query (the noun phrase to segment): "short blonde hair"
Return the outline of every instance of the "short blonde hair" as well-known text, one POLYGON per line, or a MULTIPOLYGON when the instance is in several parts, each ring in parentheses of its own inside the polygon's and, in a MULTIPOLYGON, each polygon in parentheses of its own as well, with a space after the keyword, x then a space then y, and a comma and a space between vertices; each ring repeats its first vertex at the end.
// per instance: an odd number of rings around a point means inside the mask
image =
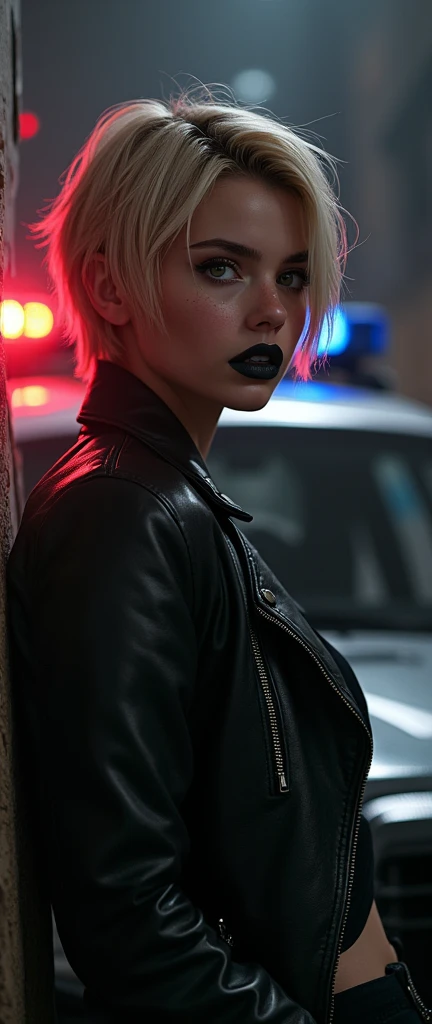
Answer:
POLYGON ((347 252, 345 222, 331 182, 337 180, 334 158, 272 116, 215 99, 207 92, 206 97, 195 101, 185 94, 169 100, 143 99, 114 106, 105 111, 61 180, 62 189, 31 229, 41 245, 47 245, 46 263, 57 297, 61 324, 69 341, 75 345, 76 373, 85 380, 90 377, 97 357, 121 361, 120 343, 112 325, 96 313, 82 281, 90 260, 99 251, 104 253, 114 284, 127 292, 134 312, 165 331, 161 305, 161 264, 166 251, 186 224, 189 247, 191 219, 195 209, 221 175, 251 175, 298 193, 305 211, 309 236, 308 327, 293 359, 297 374, 306 380, 317 351, 319 336, 325 319, 331 323, 339 299, 347 252))

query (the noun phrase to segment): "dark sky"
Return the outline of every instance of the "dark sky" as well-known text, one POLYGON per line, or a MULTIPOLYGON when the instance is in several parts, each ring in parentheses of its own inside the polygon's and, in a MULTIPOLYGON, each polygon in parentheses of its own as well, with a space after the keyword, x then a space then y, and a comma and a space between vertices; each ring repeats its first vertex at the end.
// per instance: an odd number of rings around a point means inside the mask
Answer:
MULTIPOLYGON (((340 3, 330 0, 224 0, 212 3, 197 0, 22 0, 23 109, 36 112, 41 120, 40 135, 21 144, 20 184, 17 209, 17 271, 26 284, 44 283, 40 268, 41 257, 22 225, 36 218, 36 211, 58 191, 58 179, 88 135, 100 113, 110 105, 139 97, 166 97, 195 81, 232 86, 234 76, 245 69, 260 68, 273 75, 278 90, 263 104, 292 124, 306 124, 321 136, 324 146, 345 161, 347 155, 345 93, 347 49, 344 45, 340 3)), ((349 191, 349 170, 341 169, 342 200, 346 202, 349 191)))

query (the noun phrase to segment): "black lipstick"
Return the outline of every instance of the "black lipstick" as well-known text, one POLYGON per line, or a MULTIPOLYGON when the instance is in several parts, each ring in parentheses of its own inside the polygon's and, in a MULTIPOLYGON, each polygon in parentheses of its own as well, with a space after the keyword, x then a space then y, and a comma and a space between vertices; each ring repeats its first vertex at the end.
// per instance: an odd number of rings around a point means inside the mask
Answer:
POLYGON ((278 345, 270 345, 261 343, 250 347, 229 361, 229 365, 235 370, 244 376, 256 379, 266 380, 274 378, 278 373, 283 361, 283 353, 278 345), (266 361, 249 362, 254 356, 268 357, 266 361))

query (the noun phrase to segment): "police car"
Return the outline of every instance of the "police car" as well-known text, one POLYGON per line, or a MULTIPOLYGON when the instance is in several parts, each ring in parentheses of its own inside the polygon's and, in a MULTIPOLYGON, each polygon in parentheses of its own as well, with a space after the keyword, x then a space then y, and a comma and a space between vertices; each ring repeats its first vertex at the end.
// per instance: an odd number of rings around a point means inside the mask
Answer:
MULTIPOLYGON (((329 352, 329 368, 306 385, 284 378, 266 407, 255 413, 224 410, 206 463, 215 485, 254 517, 241 527, 311 621, 348 658, 366 694, 374 735, 374 756, 366 789, 364 811, 371 823, 376 859, 376 898, 386 929, 402 937, 415 982, 426 1002, 432 1003, 430 972, 432 945, 432 410, 376 385, 379 379, 358 374, 360 360, 383 351, 387 326, 381 311, 362 304, 346 304, 339 312, 332 337, 320 340, 329 352)), ((66 375, 9 379, 9 391, 16 441, 22 458, 26 493, 75 440, 79 429, 75 419, 84 394, 84 386, 66 375)), ((69 972, 58 946, 57 971, 59 987, 69 972)))

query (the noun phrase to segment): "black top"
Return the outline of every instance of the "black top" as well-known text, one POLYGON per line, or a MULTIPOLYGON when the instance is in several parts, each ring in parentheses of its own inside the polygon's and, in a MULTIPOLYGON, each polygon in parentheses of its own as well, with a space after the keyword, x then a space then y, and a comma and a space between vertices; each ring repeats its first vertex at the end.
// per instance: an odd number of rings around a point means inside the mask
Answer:
MULTIPOLYGON (((348 916, 344 933, 342 953, 351 947, 360 935, 367 921, 374 897, 374 858, 371 831, 367 820, 362 814, 358 838, 355 861, 355 869, 348 916)), ((357 679, 348 662, 328 642, 324 641, 343 674, 349 688, 360 709, 365 707, 365 698, 357 679)))

